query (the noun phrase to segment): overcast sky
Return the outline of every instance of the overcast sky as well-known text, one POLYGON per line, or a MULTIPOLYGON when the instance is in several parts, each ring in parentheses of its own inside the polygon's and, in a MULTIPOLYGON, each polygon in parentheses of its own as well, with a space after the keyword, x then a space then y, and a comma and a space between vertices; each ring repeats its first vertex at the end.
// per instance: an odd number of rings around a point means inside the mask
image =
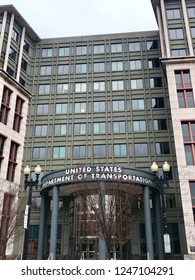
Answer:
POLYGON ((158 29, 150 0, 10 0, 0 0, 0 5, 13 4, 18 11, 34 30, 38 34, 40 38, 59 37, 102 34, 115 33, 154 30, 158 29))

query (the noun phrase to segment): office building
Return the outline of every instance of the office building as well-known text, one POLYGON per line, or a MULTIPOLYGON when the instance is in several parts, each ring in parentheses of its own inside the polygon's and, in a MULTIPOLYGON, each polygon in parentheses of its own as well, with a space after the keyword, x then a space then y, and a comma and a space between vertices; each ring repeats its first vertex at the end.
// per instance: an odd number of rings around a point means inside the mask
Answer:
MULTIPOLYGON (((41 187, 33 192, 32 207, 28 243, 28 258, 43 259, 51 256, 57 259, 103 259, 106 245, 101 235, 95 208, 90 210, 88 196, 97 199, 100 190, 104 190, 104 203, 106 208, 110 200, 115 201, 115 228, 120 219, 117 215, 130 191, 134 189, 137 197, 133 204, 130 212, 135 214, 136 218, 131 234, 118 238, 119 230, 112 235, 112 248, 110 256, 119 259, 147 259, 149 253, 153 259, 195 259, 194 197, 195 193, 195 158, 193 133, 195 124, 194 94, 195 80, 194 52, 195 46, 195 2, 186 0, 151 0, 159 29, 155 31, 133 32, 125 33, 41 39, 12 5, 0 6, 0 46, 1 90, 0 156, 1 164, 0 175, 5 185, 18 184, 22 193, 24 178, 22 171, 27 163, 32 170, 39 163, 42 169, 41 176, 42 180, 41 187), (170 166, 168 188, 161 185, 157 186, 150 168, 153 160, 159 165, 158 176, 163 176, 163 165, 166 160, 170 166), (166 209, 166 220, 161 228, 160 198, 161 202, 165 196, 164 214, 166 209), (164 250, 163 234, 166 222, 170 243, 164 250), (118 192, 124 200, 117 201, 118 192), (165 195, 161 193, 162 187, 165 195)), ((16 256, 23 251, 23 233, 14 243, 12 256, 16 256)), ((30 175, 35 178, 33 171, 30 175)))

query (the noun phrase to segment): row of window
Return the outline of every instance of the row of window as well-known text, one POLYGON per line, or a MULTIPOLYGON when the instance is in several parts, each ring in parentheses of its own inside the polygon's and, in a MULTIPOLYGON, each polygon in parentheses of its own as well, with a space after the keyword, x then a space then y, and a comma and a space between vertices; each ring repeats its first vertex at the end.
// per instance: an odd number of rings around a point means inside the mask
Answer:
MULTIPOLYGON (((179 8, 176 8, 172 9, 167 9, 166 13, 167 15, 167 19, 169 20, 180 19, 181 17, 181 12, 179 8)), ((189 7, 187 9, 189 19, 190 18, 195 18, 195 7, 189 7)))
MULTIPOLYGON (((93 109, 85 102, 78 102, 74 103, 74 113, 83 113, 92 112, 92 109, 94 113, 100 112, 104 112, 108 111, 106 101, 94 101, 93 104, 93 109)), ((68 103, 56 103, 55 106, 55 114, 65 114, 72 113, 72 109, 68 103)), ((131 110, 139 110, 152 109, 150 108, 146 108, 144 99, 132 99, 131 102, 131 110)), ((112 102, 112 111, 123 111, 127 110, 127 102, 124 100, 115 100, 113 101, 112 102)), ((37 109, 36 111, 37 115, 45 115, 49 114, 50 111, 51 113, 51 105, 49 104, 39 104, 37 105, 37 109)), ((165 108, 165 106, 164 99, 160 98, 155 98, 153 99, 152 100, 152 108, 165 108)))
MULTIPOLYGON (((134 155, 137 156, 148 156, 149 154, 149 147, 148 143, 138 143, 134 144, 134 155)), ((94 157, 104 157, 108 156, 108 149, 107 151, 108 146, 105 144, 101 144, 97 145, 93 145, 92 151, 94 157)), ((114 144, 113 147, 113 156, 119 156, 121 157, 128 156, 128 146, 129 145, 121 143, 123 144, 114 144)), ((66 146, 54 146, 52 152, 52 158, 55 159, 65 159, 67 151, 66 150, 66 146)), ((87 157, 86 156, 87 149, 85 145, 74 145, 72 149, 72 154, 73 158, 87 157)), ((170 154, 169 142, 157 142, 159 143, 155 143, 156 154, 158 155, 165 154, 170 154)), ((34 147, 32 153, 32 158, 35 159, 45 159, 46 155, 47 155, 46 150, 48 150, 44 147, 34 147)))
MULTIPOLYGON (((183 39, 184 37, 184 32, 182 28, 171 28, 170 30, 169 28, 169 33, 170 39, 183 39)), ((195 27, 191 27, 190 30, 191 28, 191 34, 192 38, 195 38, 195 27)))
MULTIPOLYGON (((87 82, 76 82, 74 85, 74 91, 77 93, 86 92, 90 90, 88 86, 87 82)), ((93 82, 93 89, 91 89, 95 92, 105 92, 106 88, 106 84, 108 87, 108 82, 103 81, 99 81, 97 82, 93 82)), ((124 80, 115 80, 111 82, 111 90, 114 91, 121 91, 125 90, 124 84, 124 80)), ((144 87, 144 83, 143 79, 131 79, 130 82, 130 86, 132 90, 141 89, 145 88, 144 87)), ((61 84, 57 84, 56 89, 54 89, 57 94, 65 93, 69 93, 70 89, 70 85, 67 83, 59 83, 61 84)), ((160 77, 155 77, 149 79, 150 88, 157 88, 162 87, 162 78, 160 77)), ((52 92, 52 88, 50 84, 40 84, 38 88, 38 94, 49 94, 52 92)))
MULTIPOLYGON (((88 132, 89 134, 89 128, 86 123, 74 123, 73 127, 73 131, 72 131, 74 135, 84 135, 88 132)), ((125 133, 127 132, 127 128, 126 123, 125 121, 114 121, 112 124, 112 132, 115 133, 125 133)), ((133 132, 144 132, 148 131, 147 124, 146 120, 134 120, 133 123, 133 132)), ((92 124, 93 128, 93 133, 96 134, 104 134, 108 133, 106 122, 95 122, 92 124)), ((64 136, 68 134, 67 124, 55 124, 53 134, 56 136, 64 136)), ((41 125, 36 125, 35 128, 34 135, 37 136, 47 136, 48 134, 48 125, 43 124, 41 125)), ((167 124, 165 120, 163 119, 159 119, 161 120, 155 120, 153 121, 153 125, 155 130, 166 130, 167 128, 167 124)))
MULTIPOLYGON (((146 42, 145 44, 140 42, 138 39, 137 41, 128 43, 128 48, 129 52, 132 52, 144 50, 155 50, 159 48, 159 45, 158 40, 151 40, 146 42)), ((123 51, 123 44, 121 43, 114 43, 112 44, 109 52, 114 53, 122 53, 123 51)), ((96 54, 104 54, 106 51, 106 46, 103 44, 98 44, 93 46, 93 53, 96 54)), ((76 55, 87 55, 88 53, 88 49, 87 45, 83 45, 81 46, 77 46, 76 49, 76 55)), ((51 57, 55 54, 53 48, 43 48, 41 53, 42 57, 51 57)), ((58 56, 67 56, 71 55, 70 47, 59 47, 58 56)))
MULTIPOLYGON (((74 72, 72 68, 72 71, 71 68, 69 64, 62 64, 57 66, 57 74, 60 75, 66 74, 67 75, 73 72, 77 74, 86 73, 91 72, 88 70, 88 66, 87 63, 80 63, 75 65, 75 68, 74 72)), ((104 62, 100 62, 96 63, 93 63, 93 73, 101 73, 109 70, 105 68, 106 63, 104 62)), ((115 61, 111 63, 111 71, 116 72, 124 71, 129 69, 124 69, 123 65, 123 61, 115 61)), ((44 65, 40 67, 40 75, 51 75, 54 69, 55 68, 50 65, 44 65)), ((133 60, 129 62, 130 70, 141 70, 142 68, 141 60, 133 60)), ((159 67, 159 64, 156 59, 150 59, 148 63, 150 69, 159 67)))
MULTIPOLYGON (((3 90, 3 94, 2 98, 0 114, 0 122, 1 122, 6 125, 8 120, 8 116, 12 108, 10 107, 10 103, 12 92, 10 89, 5 86, 4 86, 3 90)), ((22 114, 22 110, 24 102, 25 101, 18 96, 17 96, 14 110, 15 110, 14 116, 13 129, 14 130, 18 132, 20 131, 21 122, 23 118, 22 114)))

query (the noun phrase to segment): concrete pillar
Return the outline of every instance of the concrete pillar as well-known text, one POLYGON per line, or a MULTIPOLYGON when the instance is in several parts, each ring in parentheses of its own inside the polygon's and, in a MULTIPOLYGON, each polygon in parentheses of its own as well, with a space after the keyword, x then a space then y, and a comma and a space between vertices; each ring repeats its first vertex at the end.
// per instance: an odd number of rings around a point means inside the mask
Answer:
POLYGON ((166 16, 166 12, 164 2, 164 0, 160 0, 161 13, 162 17, 163 27, 164 31, 164 35, 166 50, 167 57, 171 57, 171 54, 169 40, 169 36, 167 23, 166 16))
POLYGON ((5 11, 3 17, 2 28, 0 34, 0 57, 1 55, 2 49, 4 37, 5 30, 6 26, 7 16, 7 11, 5 11))
POLYGON ((40 216, 39 229, 38 246, 37 259, 39 260, 43 260, 44 248, 44 242, 45 232, 45 228, 46 222, 45 224, 46 210, 46 205, 45 200, 46 200, 45 196, 41 196, 41 203, 40 216))
POLYGON ((189 48, 189 53, 192 57, 194 55, 193 44, 191 35, 191 31, 190 29, 188 15, 186 6, 186 2, 185 0, 181 0, 182 7, 184 19, 185 24, 186 34, 187 39, 189 48))
POLYGON ((20 48, 18 60, 18 64, 16 77, 16 81, 19 82, 21 67, 22 59, 23 49, 25 34, 25 27, 23 27, 22 32, 20 44, 20 48))
POLYGON ((50 241, 50 248, 49 255, 51 258, 51 259, 55 260, 56 258, 57 239, 57 235, 58 221, 58 213, 59 195, 59 188, 56 186, 54 186, 53 189, 53 200, 52 209, 51 224, 50 241))
POLYGON ((3 69, 5 72, 7 69, 8 61, 9 53, 11 42, 13 28, 14 22, 14 14, 12 14, 11 17, 9 29, 7 44, 6 49, 4 64, 3 69))

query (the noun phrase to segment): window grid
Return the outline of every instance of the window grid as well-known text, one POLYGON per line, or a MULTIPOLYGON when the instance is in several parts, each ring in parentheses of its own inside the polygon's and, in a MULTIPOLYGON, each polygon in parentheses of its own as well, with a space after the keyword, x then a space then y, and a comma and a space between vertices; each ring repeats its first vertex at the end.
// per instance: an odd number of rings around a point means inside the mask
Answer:
POLYGON ((9 157, 8 167, 7 171, 7 175, 6 179, 9 181, 14 182, 15 171, 17 164, 17 156, 19 145, 16 143, 12 141, 11 143, 9 157))
POLYGON ((178 98, 179 106, 179 108, 190 108, 194 107, 194 102, 193 91, 191 81, 190 74, 189 70, 183 70, 179 71, 176 71, 175 74, 176 86, 178 98))
POLYGON ((1 105, 1 109, 0 122, 1 122, 6 125, 7 124, 8 116, 9 112, 11 108, 10 107, 10 100, 12 92, 10 89, 5 86, 4 85, 3 92, 2 101, 1 105))
POLYGON ((14 130, 18 132, 20 132, 21 123, 23 118, 22 114, 22 110, 24 102, 24 100, 19 97, 20 96, 17 96, 15 110, 14 118, 13 129, 14 130))
POLYGON ((190 122, 191 121, 187 122, 183 122, 181 123, 183 136, 184 146, 186 158, 187 165, 195 165, 195 122, 190 122))

